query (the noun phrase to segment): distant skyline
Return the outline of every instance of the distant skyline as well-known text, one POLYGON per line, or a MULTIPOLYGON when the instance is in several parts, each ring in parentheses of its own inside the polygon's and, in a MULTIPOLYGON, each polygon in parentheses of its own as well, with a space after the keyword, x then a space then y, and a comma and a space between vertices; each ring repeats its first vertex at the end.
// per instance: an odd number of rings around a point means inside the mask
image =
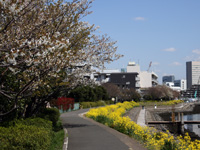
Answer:
POLYGON ((123 54, 124 57, 110 64, 106 65, 107 69, 116 69, 125 68, 129 61, 134 61, 140 65, 142 72, 148 69, 150 62, 152 62, 151 70, 155 72, 159 77, 159 84, 162 84, 162 76, 167 75, 174 75, 176 79, 186 79, 186 61, 200 61, 200 0, 166 0, 168 1, 155 0, 95 0, 90 9, 93 13, 84 19, 90 23, 100 27, 99 31, 103 34, 108 34, 113 41, 117 41, 118 53, 123 54))

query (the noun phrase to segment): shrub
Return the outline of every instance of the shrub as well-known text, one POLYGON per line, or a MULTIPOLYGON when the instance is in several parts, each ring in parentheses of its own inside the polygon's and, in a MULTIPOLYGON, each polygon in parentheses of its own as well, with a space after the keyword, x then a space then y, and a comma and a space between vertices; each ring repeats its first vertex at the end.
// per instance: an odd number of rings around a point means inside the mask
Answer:
POLYGON ((96 102, 97 106, 105 106, 107 104, 103 101, 98 101, 96 102))
POLYGON ((95 102, 90 102, 90 107, 97 107, 97 103, 95 102))
POLYGON ((0 127, 0 146, 2 150, 13 150, 17 149, 24 150, 31 150, 35 149, 40 150, 46 150, 49 148, 51 141, 51 130, 40 127, 38 127, 34 125, 29 126, 24 124, 19 124, 21 123, 17 124, 15 125, 17 126, 12 126, 8 128, 2 127, 0 127))
POLYGON ((108 105, 113 104, 114 104, 114 101, 110 100, 104 102, 108 105))
POLYGON ((59 131, 63 129, 63 126, 61 120, 59 119, 53 129, 55 132, 59 131))
POLYGON ((40 112, 37 116, 42 118, 46 120, 52 121, 53 125, 53 127, 55 127, 57 123, 58 119, 59 121, 60 114, 58 109, 54 108, 46 108, 42 110, 41 113, 40 112))
POLYGON ((52 122, 48 120, 45 120, 41 118, 28 118, 24 120, 20 120, 16 121, 16 124, 21 124, 29 126, 35 126, 40 128, 44 128, 50 130, 52 130, 52 122))
POLYGON ((81 107, 81 108, 85 109, 83 108, 90 108, 91 107, 90 102, 84 102, 80 103, 81 107))
POLYGON ((96 107, 100 106, 104 106, 107 104, 103 101, 99 101, 95 102, 81 102, 80 104, 81 108, 85 109, 84 108, 96 107))

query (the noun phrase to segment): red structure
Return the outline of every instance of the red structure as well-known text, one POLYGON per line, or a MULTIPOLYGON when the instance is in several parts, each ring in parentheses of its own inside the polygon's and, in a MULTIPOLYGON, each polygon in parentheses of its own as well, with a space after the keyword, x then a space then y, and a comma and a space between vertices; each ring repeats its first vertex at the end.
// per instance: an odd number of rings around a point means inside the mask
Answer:
POLYGON ((56 106, 60 109, 63 109, 63 111, 68 110, 71 108, 72 111, 74 107, 74 98, 59 97, 56 102, 56 106))

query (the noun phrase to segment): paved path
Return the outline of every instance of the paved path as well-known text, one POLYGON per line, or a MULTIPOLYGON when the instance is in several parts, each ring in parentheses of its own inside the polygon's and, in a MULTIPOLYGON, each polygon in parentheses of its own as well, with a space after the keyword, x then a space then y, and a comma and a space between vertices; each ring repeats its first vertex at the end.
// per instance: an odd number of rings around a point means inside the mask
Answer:
POLYGON ((137 124, 139 124, 141 126, 146 126, 145 121, 145 109, 141 109, 137 120, 137 124))
POLYGON ((68 140, 69 138, 68 146, 68 150, 146 150, 146 149, 133 139, 115 130, 96 122, 90 119, 83 117, 82 117, 78 114, 80 114, 85 112, 89 110, 80 110, 66 113, 62 114, 61 117, 63 124, 64 127, 67 128, 68 132, 68 140))

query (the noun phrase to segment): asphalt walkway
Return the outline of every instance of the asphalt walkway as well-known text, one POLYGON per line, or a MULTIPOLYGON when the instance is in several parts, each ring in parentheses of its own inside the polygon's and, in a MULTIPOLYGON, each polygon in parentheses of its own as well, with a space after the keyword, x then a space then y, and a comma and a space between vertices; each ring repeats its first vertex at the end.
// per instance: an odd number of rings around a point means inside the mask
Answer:
POLYGON ((66 128, 68 132, 68 150, 147 150, 140 143, 133 139, 113 129, 94 121, 91 119, 86 118, 80 115, 80 114, 88 111, 88 109, 85 109, 81 110, 64 113, 61 115, 61 119, 63 123, 64 128, 66 128))
POLYGON ((141 126, 146 126, 145 121, 145 113, 146 113, 145 109, 141 109, 138 116, 137 123, 138 124, 141 126))

